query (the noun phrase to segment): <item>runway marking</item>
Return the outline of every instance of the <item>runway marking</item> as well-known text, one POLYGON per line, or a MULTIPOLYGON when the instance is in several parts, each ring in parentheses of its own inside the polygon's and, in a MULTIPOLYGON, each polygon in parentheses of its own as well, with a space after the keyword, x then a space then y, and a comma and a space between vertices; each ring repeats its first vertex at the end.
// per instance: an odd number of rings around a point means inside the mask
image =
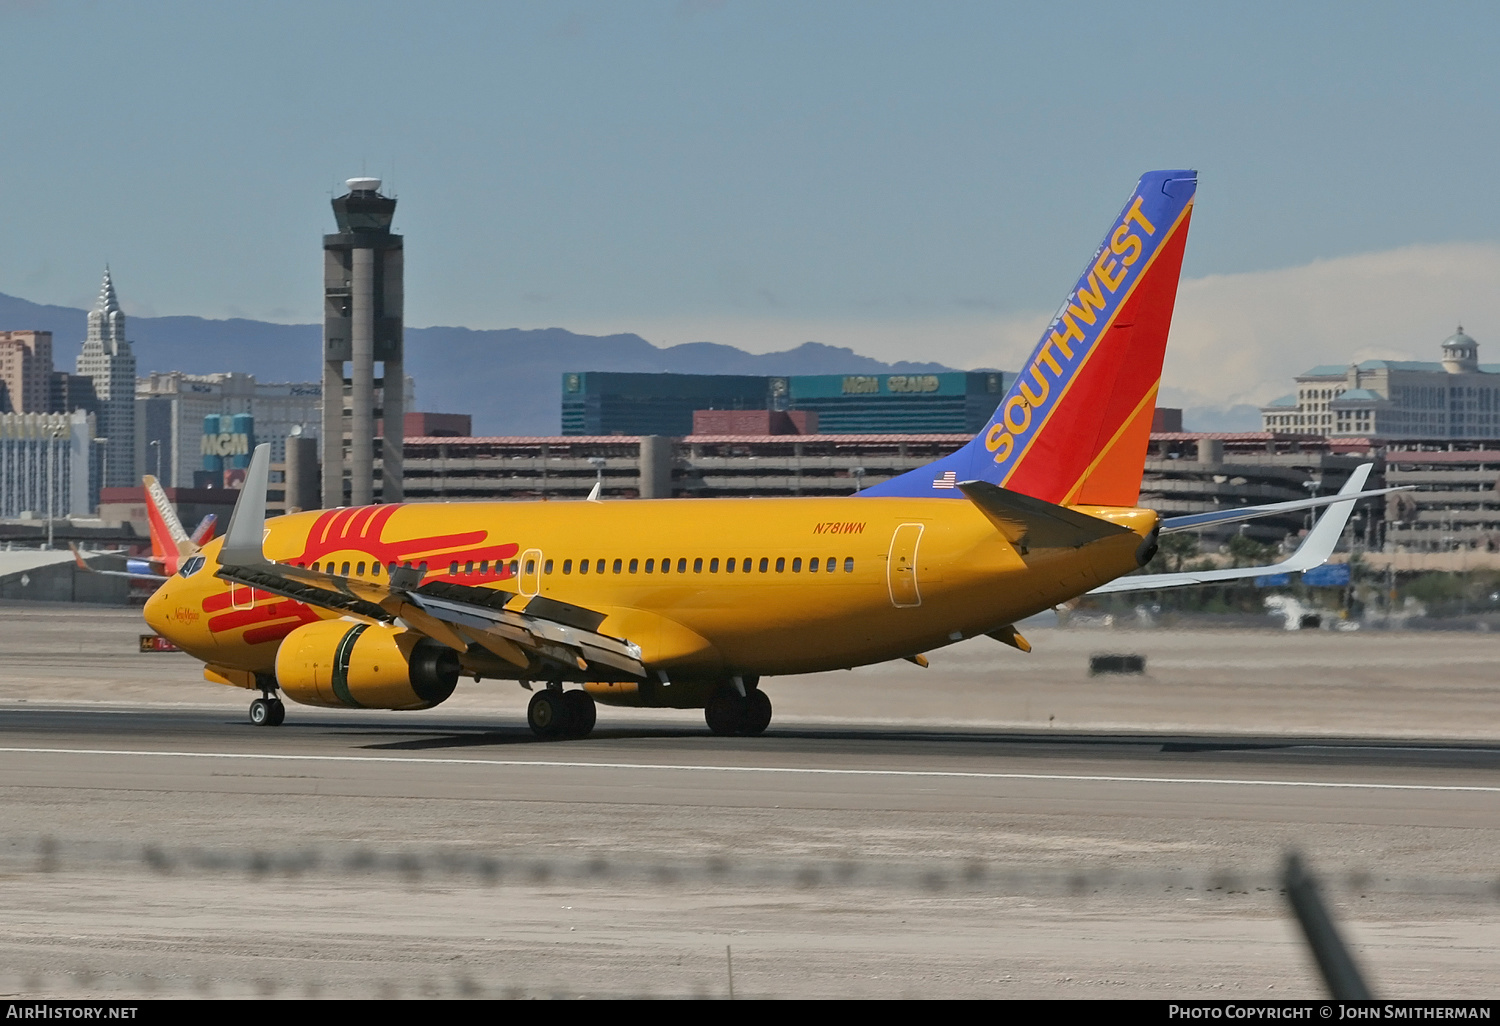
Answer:
POLYGON ((196 752, 132 750, 87 750, 54 748, 0 747, 0 753, 21 754, 52 754, 240 760, 437 765, 667 771, 682 772, 734 772, 767 774, 1054 781, 1109 783, 1179 784, 1386 790, 1393 791, 1500 793, 1500 786, 1398 784, 1366 782, 1339 782, 1222 778, 1137 777, 1131 776, 916 770, 730 766, 702 764, 664 764, 400 757, 396 756, 345 756, 290 754, 196 752))

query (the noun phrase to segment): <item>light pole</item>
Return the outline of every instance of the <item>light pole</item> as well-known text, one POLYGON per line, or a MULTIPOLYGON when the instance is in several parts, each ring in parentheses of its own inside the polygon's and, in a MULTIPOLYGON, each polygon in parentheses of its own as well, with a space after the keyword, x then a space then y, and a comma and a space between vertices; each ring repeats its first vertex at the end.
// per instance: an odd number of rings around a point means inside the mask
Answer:
POLYGON ((161 441, 159 439, 149 442, 154 451, 154 457, 156 476, 158 483, 161 484, 161 441))
POLYGON ((57 440, 62 434, 62 429, 53 429, 49 437, 48 455, 47 492, 47 527, 46 550, 53 550, 54 536, 55 496, 55 480, 56 444, 57 440))
MULTIPOLYGON (((1302 487, 1308 490, 1309 498, 1315 497, 1320 487, 1320 482, 1316 480, 1305 480, 1302 487)), ((1309 509, 1304 518, 1305 519, 1306 529, 1310 532, 1314 523, 1314 509, 1309 509)))
POLYGON ((595 456, 589 457, 588 461, 596 470, 596 484, 600 491, 600 495, 602 498, 602 474, 607 462, 604 457, 595 456))
POLYGON ((108 447, 108 438, 102 437, 94 437, 91 442, 100 446, 101 460, 101 470, 99 480, 99 487, 94 505, 96 511, 102 500, 102 491, 107 485, 108 447))
POLYGON ((866 472, 864 467, 860 466, 853 467, 851 472, 854 477, 856 482, 856 486, 855 491, 857 495, 862 489, 862 482, 866 472))

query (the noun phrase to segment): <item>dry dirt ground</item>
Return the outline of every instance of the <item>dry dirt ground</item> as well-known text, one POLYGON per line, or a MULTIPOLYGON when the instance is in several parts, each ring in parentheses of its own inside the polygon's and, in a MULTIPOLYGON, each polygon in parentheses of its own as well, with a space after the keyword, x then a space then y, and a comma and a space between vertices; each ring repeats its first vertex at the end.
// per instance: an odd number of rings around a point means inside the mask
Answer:
POLYGON ((1383 997, 1494 997, 1500 981, 1500 902, 1494 856, 1500 836, 1496 677, 1500 636, 1352 632, 1030 630, 1031 656, 982 639, 933 654, 929 671, 905 663, 765 684, 778 716, 764 743, 705 737, 698 714, 600 709, 601 736, 565 746, 524 742, 524 693, 513 685, 469 684, 438 711, 353 717, 296 708, 274 740, 240 724, 247 694, 203 682, 188 658, 135 652, 140 621, 121 611, 7 606, 0 622, 0 993, 28 996, 725 996, 748 997, 1318 997, 1323 992, 1273 878, 1282 851, 1299 846, 1326 876, 1330 904, 1383 997), (124 755, 65 756, 21 749, 271 752, 400 759, 384 763, 200 762, 124 755), (1223 738, 1369 739, 1369 758, 1300 756, 1257 763, 1223 738), (1212 738, 1225 753, 1139 756, 1097 741, 1107 736, 1212 738), (922 881, 925 868, 955 879, 973 862, 1032 874, 991 885, 933 890, 922 881), (1144 677, 1089 677, 1086 659, 1097 651, 1145 654, 1144 677), (911 776, 755 776, 764 766, 856 767, 911 776), (296 874, 246 864, 252 853, 318 853, 321 862, 296 874), (1387 759, 1383 742, 1428 739, 1436 761, 1387 759), (443 861, 453 852, 502 860, 499 878, 443 861), (889 879, 838 884, 828 874, 846 861, 889 879), (663 762, 734 769, 708 777, 640 768, 663 762), (359 852, 410 855, 406 866, 362 866, 359 852), (191 851, 214 852, 231 863, 216 870, 192 863, 191 851), (1007 732, 1042 740, 1013 745, 974 741, 1007 732), (606 859, 625 875, 593 875, 590 858, 606 859), (1275 778, 1275 786, 1227 786, 1223 781, 1275 778))

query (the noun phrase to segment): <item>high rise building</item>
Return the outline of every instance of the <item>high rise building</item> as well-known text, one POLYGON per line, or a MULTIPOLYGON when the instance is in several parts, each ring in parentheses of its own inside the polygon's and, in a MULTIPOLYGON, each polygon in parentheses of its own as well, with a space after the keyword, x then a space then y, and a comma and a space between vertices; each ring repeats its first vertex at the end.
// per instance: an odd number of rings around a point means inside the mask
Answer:
POLYGON ((1277 399, 1261 409, 1265 431, 1340 437, 1375 437, 1412 440, 1500 439, 1500 365, 1478 363, 1478 343, 1460 328, 1441 344, 1441 361, 1368 360, 1358 364, 1316 366, 1295 377, 1297 392, 1277 399))
POLYGON ((88 515, 94 507, 98 466, 94 443, 95 419, 90 413, 78 411, 67 413, 0 413, 0 517, 15 517, 28 511, 37 516, 88 515))
POLYGON ((403 237, 390 231, 397 200, 381 195, 379 178, 352 178, 347 181, 348 194, 331 200, 339 232, 324 236, 325 298, 322 440, 322 493, 324 506, 363 505, 376 501, 376 469, 380 472, 379 499, 395 503, 403 499, 402 451, 405 380, 403 369, 403 237), (377 441, 376 417, 384 418, 382 437, 377 441), (347 382, 348 407, 332 399, 344 395, 347 382), (383 365, 377 378, 375 363, 383 365))
POLYGON ((788 376, 708 375, 665 373, 571 372, 562 375, 562 435, 570 436, 635 435, 685 436, 693 433, 695 411, 777 411, 815 413, 818 432, 828 434, 974 433, 984 428, 1015 375, 996 371, 923 374, 800 375, 788 376))
POLYGON ((91 379, 97 402, 98 428, 105 440, 107 469, 104 487, 125 487, 138 483, 135 455, 135 416, 136 362, 125 334, 126 319, 120 307, 110 273, 106 267, 98 301, 88 316, 88 335, 76 364, 77 374, 91 379))
POLYGON ((51 391, 53 370, 52 337, 51 331, 0 331, 0 394, 0 412, 31 413, 51 413, 51 391))
POLYGON ((175 371, 162 373, 156 372, 137 380, 137 416, 142 428, 138 433, 137 461, 143 472, 157 474, 164 487, 192 487, 196 472, 203 469, 205 417, 249 414, 254 420, 256 441, 270 443, 272 463, 284 462, 288 436, 317 438, 322 407, 321 386, 316 382, 259 383, 253 375, 235 372, 195 375, 175 371))

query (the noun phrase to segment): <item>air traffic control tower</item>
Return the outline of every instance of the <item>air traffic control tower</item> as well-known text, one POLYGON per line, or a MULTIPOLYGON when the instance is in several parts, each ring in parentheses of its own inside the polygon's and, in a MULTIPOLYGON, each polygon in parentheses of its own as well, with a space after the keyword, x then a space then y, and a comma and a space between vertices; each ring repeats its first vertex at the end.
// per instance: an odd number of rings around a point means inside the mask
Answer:
POLYGON ((324 236, 325 296, 322 444, 322 503, 325 508, 369 504, 376 500, 375 470, 380 467, 379 501, 389 503, 403 500, 402 456, 404 387, 403 352, 403 237, 390 231, 397 200, 380 194, 380 178, 351 178, 345 183, 350 192, 331 201, 339 233, 324 236), (384 416, 383 438, 376 440, 376 416, 384 416), (376 377, 376 362, 382 364, 380 377, 376 377))

